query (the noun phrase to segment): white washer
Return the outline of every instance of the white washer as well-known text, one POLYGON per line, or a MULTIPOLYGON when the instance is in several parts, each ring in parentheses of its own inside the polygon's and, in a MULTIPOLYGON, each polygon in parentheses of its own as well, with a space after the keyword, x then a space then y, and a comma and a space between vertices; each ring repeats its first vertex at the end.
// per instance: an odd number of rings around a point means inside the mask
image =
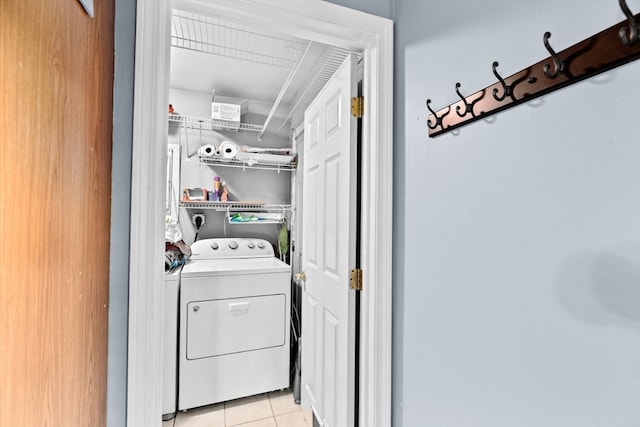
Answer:
POLYGON ((188 264, 183 267, 181 277, 178 409, 183 410, 289 387, 290 295, 291 267, 275 257, 270 242, 260 239, 220 239, 203 239, 191 245, 192 255, 188 264))

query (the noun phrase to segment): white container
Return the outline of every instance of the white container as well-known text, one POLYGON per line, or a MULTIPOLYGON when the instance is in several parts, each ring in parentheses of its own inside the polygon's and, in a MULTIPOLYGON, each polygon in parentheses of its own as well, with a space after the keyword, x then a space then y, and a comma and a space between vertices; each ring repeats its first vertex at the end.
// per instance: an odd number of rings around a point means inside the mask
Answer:
POLYGON ((241 111, 241 107, 240 105, 212 102, 212 119, 217 120, 221 120, 235 122, 240 122, 241 111))

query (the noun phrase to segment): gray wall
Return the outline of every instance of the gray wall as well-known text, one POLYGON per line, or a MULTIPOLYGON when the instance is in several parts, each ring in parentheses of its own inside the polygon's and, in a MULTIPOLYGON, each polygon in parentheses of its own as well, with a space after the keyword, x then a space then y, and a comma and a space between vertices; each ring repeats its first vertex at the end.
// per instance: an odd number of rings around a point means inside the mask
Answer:
POLYGON ((327 0, 327 2, 332 3, 357 10, 390 19, 392 18, 393 10, 393 4, 395 0, 327 0))
MULTIPOLYGON (((542 45, 542 33, 552 31, 552 44, 559 50, 623 19, 614 0, 515 1, 436 0, 333 0, 339 4, 394 19, 396 30, 396 137, 394 143, 394 355, 393 398, 394 425, 429 427, 582 427, 638 425, 640 418, 640 288, 640 203, 638 197, 640 170, 639 120, 640 63, 630 64, 433 140, 427 138, 425 99, 432 98, 436 108, 455 101, 454 83, 461 81, 463 93, 471 93, 493 82, 490 66, 495 59, 506 76, 548 56, 542 45)), ((116 81, 114 145, 114 189, 126 184, 130 167, 130 124, 116 120, 131 104, 133 30, 126 24, 136 12, 130 2, 116 1, 116 81), (120 68, 118 56, 124 54, 128 67, 120 68)), ((123 425, 126 358, 126 326, 110 321, 109 425, 123 425)), ((112 314, 116 304, 126 308, 127 249, 112 260, 112 314)), ((128 235, 128 198, 114 193, 112 245, 128 235)), ((636 13, 640 6, 636 0, 629 5, 636 13)))
MULTIPOLYGON (((427 138, 425 99, 431 98, 436 110, 457 100, 454 84, 461 81, 461 92, 470 94, 494 82, 490 63, 498 59, 503 75, 509 75, 548 56, 541 39, 544 31, 552 31, 551 43, 558 51, 624 19, 615 0, 575 0, 553 1, 403 0, 395 2, 396 44, 395 234, 393 411, 395 426, 446 427, 625 427, 640 424, 640 204, 639 200, 640 164, 639 124, 640 100, 639 61, 434 139, 427 138)), ((638 13, 640 2, 632 1, 629 6, 638 13)))
MULTIPOLYGON (((498 59, 503 75, 509 75, 548 56, 541 41, 544 31, 552 31, 551 44, 560 50, 624 19, 615 1, 557 1, 399 0, 391 3, 396 29, 394 179, 394 320, 393 421, 396 426, 445 427, 562 427, 631 426, 640 423, 640 221, 640 147, 638 143, 640 100, 639 63, 633 63, 433 140, 427 137, 425 100, 430 97, 437 109, 458 100, 453 85, 459 81, 467 95, 494 82, 490 64, 498 59)), ((375 14, 369 1, 333 1, 375 14)), ((638 1, 629 4, 637 13, 638 1)))
MULTIPOLYGON (((239 146, 245 145, 263 148, 290 148, 291 143, 286 135, 276 135, 266 131, 261 141, 256 133, 231 131, 203 131, 178 127, 170 127, 168 143, 181 145, 181 173, 180 188, 203 188, 212 189, 215 176, 221 176, 221 181, 226 182, 232 201, 251 201, 272 204, 289 204, 291 200, 291 172, 286 171, 234 168, 217 165, 207 165, 200 162, 197 152, 202 145, 211 144, 218 148, 223 141, 233 142, 239 146)), ((273 224, 258 225, 252 224, 228 224, 225 213, 204 209, 179 209, 179 221, 184 241, 188 244, 192 244, 196 233, 191 218, 194 213, 204 213, 205 223, 198 232, 198 239, 221 237, 249 237, 266 239, 275 245, 277 241, 277 226, 273 224)), ((170 88, 170 100, 180 114, 192 117, 206 118, 211 116, 211 94, 202 93, 170 88)), ((262 124, 267 117, 251 112, 242 115, 242 123, 262 124)), ((178 196, 182 195, 179 189, 178 196)))

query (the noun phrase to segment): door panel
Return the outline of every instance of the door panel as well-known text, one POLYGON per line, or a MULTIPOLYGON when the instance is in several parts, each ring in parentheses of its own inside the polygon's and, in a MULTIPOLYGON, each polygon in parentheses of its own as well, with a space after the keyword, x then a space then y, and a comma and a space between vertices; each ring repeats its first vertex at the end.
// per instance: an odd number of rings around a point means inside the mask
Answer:
POLYGON ((325 186, 326 192, 324 208, 324 218, 325 224, 324 241, 324 272, 335 281, 339 280, 338 271, 338 259, 340 248, 338 244, 338 217, 339 213, 338 209, 340 193, 339 184, 340 160, 340 156, 336 156, 327 160, 325 167, 325 186))
MULTIPOLYGON (((303 247, 307 248, 304 250, 306 259, 307 266, 303 266, 303 268, 317 269, 319 264, 318 252, 317 249, 320 246, 317 244, 322 238, 320 227, 307 227, 305 230, 303 227, 303 233, 307 233, 304 240, 309 242, 303 247)), ((311 192, 318 195, 319 188, 318 184, 319 174, 319 168, 314 166, 307 171, 304 180, 304 188, 303 193, 311 192)), ((317 213, 319 208, 317 198, 308 198, 304 214, 303 220, 307 219, 313 224, 318 224, 318 217, 317 213)))
POLYGON ((339 319, 327 310, 324 310, 323 339, 322 345, 323 357, 323 370, 322 368, 324 394, 323 399, 324 405, 322 414, 324 423, 329 426, 336 426, 336 398, 335 394, 337 377, 339 374, 337 365, 339 362, 340 357, 338 345, 338 329, 341 323, 339 319))
POLYGON ((354 294, 349 288, 349 270, 355 266, 356 120, 350 115, 350 100, 356 93, 355 58, 349 57, 305 113, 305 150, 303 205, 303 234, 302 269, 306 275, 302 312, 302 404, 312 406, 320 424, 328 427, 353 425, 355 404, 354 398, 355 386, 355 333, 354 294))
POLYGON ((7 112, 0 115, 2 138, 0 161, 0 238, 5 246, 0 265, 0 424, 16 426, 104 426, 106 422, 106 399, 110 207, 111 179, 114 7, 113 1, 96 1, 93 18, 88 17, 79 2, 66 0, 35 1, 1 0, 0 5, 0 93, 7 112))
POLYGON ((285 345, 286 319, 286 296, 282 294, 192 302, 187 304, 187 341, 186 358, 190 360, 223 355, 285 345))
POLYGON ((309 293, 303 294, 303 327, 306 334, 303 338, 303 351, 305 352, 303 356, 303 368, 305 371, 303 386, 302 396, 304 404, 305 397, 309 400, 306 406, 312 406, 319 407, 319 403, 315 393, 318 384, 317 375, 321 373, 320 369, 316 369, 318 361, 317 354, 322 347, 318 343, 321 331, 319 323, 316 321, 319 317, 318 309, 319 311, 318 301, 309 293), (310 339, 305 342, 306 336, 310 339))

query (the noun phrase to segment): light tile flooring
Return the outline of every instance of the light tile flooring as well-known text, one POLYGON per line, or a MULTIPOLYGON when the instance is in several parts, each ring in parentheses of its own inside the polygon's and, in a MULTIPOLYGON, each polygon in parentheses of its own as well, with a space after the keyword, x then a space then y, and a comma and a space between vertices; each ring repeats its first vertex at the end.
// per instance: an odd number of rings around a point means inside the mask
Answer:
POLYGON ((273 392, 217 404, 188 410, 187 412, 178 412, 174 419, 163 422, 162 427, 229 427, 233 426, 244 427, 313 427, 311 410, 302 408, 294 402, 293 396, 289 390, 284 391, 273 392))

